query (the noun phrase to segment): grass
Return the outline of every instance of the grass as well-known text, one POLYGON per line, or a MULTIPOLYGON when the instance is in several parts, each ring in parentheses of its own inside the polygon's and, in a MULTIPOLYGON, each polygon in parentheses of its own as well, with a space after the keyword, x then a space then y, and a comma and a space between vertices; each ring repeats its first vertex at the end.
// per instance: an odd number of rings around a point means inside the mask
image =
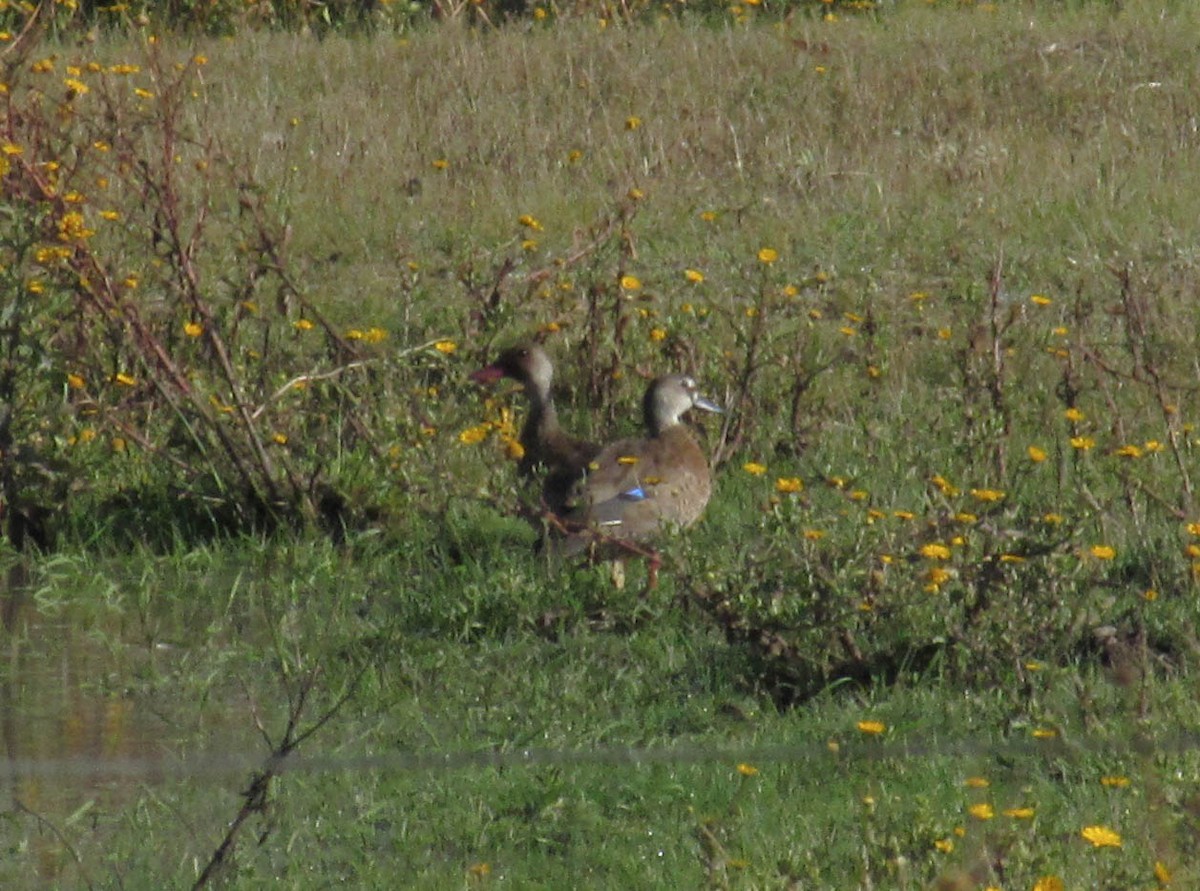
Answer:
POLYGON ((195 882, 241 807, 248 827, 216 877, 234 885, 491 886, 1006 888, 1189 886, 1196 833, 1195 579, 1200 536, 1194 502, 1196 194, 1194 11, 1117 8, 899 6, 871 16, 713 27, 678 20, 631 28, 581 22, 477 32, 448 24, 399 39, 252 34, 184 46, 165 37, 151 50, 117 37, 61 48, 52 77, 21 68, 13 102, 43 92, 55 109, 64 65, 140 61, 127 85, 181 98, 177 117, 114 79, 28 130, 94 146, 110 122, 88 102, 107 96, 124 135, 65 170, 86 213, 117 207, 126 225, 64 240, 64 207, 28 191, 16 159, 4 185, 29 224, 4 230, 5 278, 26 333, 3 346, 0 397, 18 420, 2 487, 9 509, 56 543, 41 555, 11 551, 5 687, 14 807, 3 822, 3 883, 141 887, 195 882), (602 567, 548 566, 515 508, 525 499, 500 448, 515 394, 480 392, 466 377, 502 344, 535 331, 558 360, 559 402, 569 428, 607 438, 629 432, 645 376, 668 368, 693 372, 730 413, 699 431, 716 464, 716 493, 702 524, 667 544, 661 586, 642 595, 642 568, 618 591, 602 567), (92 255, 117 283, 108 316, 80 297, 78 260, 92 255), (258 803, 242 794, 269 754, 295 745, 300 760, 258 803), (150 158, 167 122, 179 125, 178 157, 139 180, 109 158, 150 158), (164 239, 164 208, 198 236, 190 253, 164 239), (46 233, 75 250, 57 266, 33 258, 46 233), (150 334, 140 342, 113 320, 133 304, 150 334), (114 759, 107 772, 73 782, 70 762, 114 759), (248 492, 271 484, 289 496, 252 502, 248 492), (172 202, 150 200, 177 170, 172 202), (290 522, 253 523, 269 507, 290 522), (235 389, 256 412, 239 419, 235 389), (482 444, 459 438, 486 423, 482 444))

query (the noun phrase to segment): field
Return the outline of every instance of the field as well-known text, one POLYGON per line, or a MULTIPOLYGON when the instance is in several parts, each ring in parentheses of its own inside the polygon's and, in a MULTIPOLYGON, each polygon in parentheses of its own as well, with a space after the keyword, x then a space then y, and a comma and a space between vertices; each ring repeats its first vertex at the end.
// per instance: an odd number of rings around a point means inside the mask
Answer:
POLYGON ((721 21, 675 16, 632 24, 583 17, 476 28, 447 20, 398 35, 325 36, 246 31, 227 38, 103 34, 12 45, 6 57, 0 236, 0 497, 5 527, 3 713, 9 804, 0 827, 4 887, 463 887, 992 889, 1189 888, 1200 881, 1200 703, 1196 695, 1200 514, 1196 504, 1200 258, 1200 87, 1193 7, 1131 4, 898 4, 863 13, 779 17, 748 3, 721 21), (662 540, 658 584, 632 559, 619 586, 610 566, 561 562, 535 550, 534 493, 510 460, 525 403, 516 387, 479 388, 468 376, 507 344, 536 336, 556 361, 556 398, 567 429, 605 440, 634 433, 646 380, 667 370, 691 373, 726 413, 694 420, 713 467, 715 494, 698 526, 662 540))

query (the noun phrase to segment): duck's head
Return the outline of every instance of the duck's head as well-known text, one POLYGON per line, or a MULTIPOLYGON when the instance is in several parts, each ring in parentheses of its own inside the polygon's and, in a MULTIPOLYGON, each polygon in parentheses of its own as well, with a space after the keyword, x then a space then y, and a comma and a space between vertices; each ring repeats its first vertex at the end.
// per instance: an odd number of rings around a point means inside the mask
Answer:
POLYGON ((519 344, 503 351, 493 363, 474 372, 470 376, 473 381, 483 384, 491 384, 503 377, 509 377, 542 394, 549 394, 553 372, 552 364, 546 352, 538 344, 519 344))
POLYGON ((655 379, 646 391, 643 403, 643 411, 646 426, 653 436, 679 423, 683 415, 694 407, 707 411, 721 413, 722 409, 701 394, 693 378, 683 375, 666 375, 655 379))

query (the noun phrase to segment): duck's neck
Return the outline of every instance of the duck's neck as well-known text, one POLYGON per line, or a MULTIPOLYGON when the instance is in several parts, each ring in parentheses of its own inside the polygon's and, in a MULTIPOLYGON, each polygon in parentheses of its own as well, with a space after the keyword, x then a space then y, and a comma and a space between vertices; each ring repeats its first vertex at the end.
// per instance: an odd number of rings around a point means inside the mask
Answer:
POLYGON ((543 440, 558 429, 557 414, 548 387, 542 388, 531 384, 526 387, 529 410, 522 434, 522 441, 527 444, 543 440))

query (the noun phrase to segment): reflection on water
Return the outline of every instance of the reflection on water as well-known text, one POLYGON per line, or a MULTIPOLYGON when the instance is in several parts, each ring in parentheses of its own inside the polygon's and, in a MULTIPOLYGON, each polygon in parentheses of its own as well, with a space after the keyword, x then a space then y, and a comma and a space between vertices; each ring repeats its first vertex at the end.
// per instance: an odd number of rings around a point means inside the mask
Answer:
POLYGON ((142 785, 163 780, 163 761, 171 735, 164 719, 139 704, 128 690, 113 682, 138 655, 120 644, 117 630, 82 627, 67 616, 46 618, 32 604, 19 567, 9 572, 0 595, 0 730, 4 742, 5 811, 38 819, 9 820, 3 834, 27 832, 26 838, 4 838, 6 849, 27 849, 43 880, 58 876, 72 854, 53 829, 67 821, 86 819, 89 813, 118 811, 138 794, 142 785), (105 762, 122 762, 125 769, 105 774, 105 762), (56 772, 53 765, 74 762, 79 769, 56 772), (127 766, 137 764, 134 781, 127 766))

